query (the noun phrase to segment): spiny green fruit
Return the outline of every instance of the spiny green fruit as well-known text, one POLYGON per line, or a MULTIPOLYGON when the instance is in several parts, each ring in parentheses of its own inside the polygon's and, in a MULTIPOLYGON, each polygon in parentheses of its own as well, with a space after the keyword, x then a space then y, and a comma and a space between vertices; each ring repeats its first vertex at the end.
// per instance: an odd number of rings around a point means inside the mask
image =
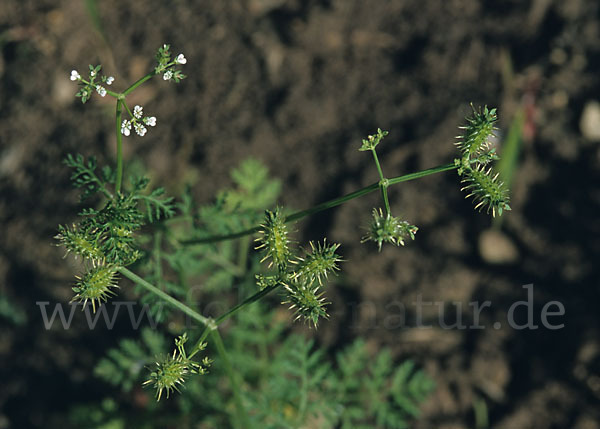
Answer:
POLYGON ((497 120, 496 108, 490 109, 486 106, 478 111, 471 105, 473 112, 473 117, 466 117, 467 125, 458 128, 464 130, 462 135, 457 137, 459 140, 456 144, 461 152, 464 159, 470 160, 477 157, 483 153, 488 151, 490 146, 489 138, 493 136, 493 132, 496 128, 493 126, 497 120))
POLYGON ((394 217, 389 213, 384 215, 381 209, 373 209, 371 222, 366 236, 364 236, 361 242, 373 241, 377 243, 380 252, 383 243, 390 243, 399 246, 404 246, 404 240, 410 237, 413 241, 419 228, 405 221, 401 221, 398 217, 394 217))
POLYGON ((320 286, 322 285, 323 278, 327 279, 328 273, 339 270, 338 263, 342 261, 341 257, 335 253, 340 245, 336 243, 327 246, 326 239, 321 243, 308 242, 312 250, 303 257, 297 257, 296 262, 299 266, 292 277, 297 278, 303 277, 310 282, 317 280, 320 286))
POLYGON ((470 193, 465 198, 473 197, 475 204, 475 209, 481 210, 485 207, 488 214, 491 209, 494 217, 497 213, 500 217, 505 210, 510 210, 508 192, 503 182, 498 180, 498 173, 494 174, 491 166, 486 170, 484 166, 477 165, 475 168, 469 168, 464 171, 462 182, 467 184, 461 189, 470 193))
POLYGON ((95 312, 96 303, 100 304, 107 301, 109 297, 115 294, 112 288, 118 288, 117 282, 118 278, 116 267, 108 265, 101 264, 93 267, 81 277, 77 276, 76 286, 72 288, 76 294, 71 301, 76 301, 83 302, 84 306, 89 301, 91 301, 93 310, 95 312))
POLYGON ((260 243, 255 249, 264 249, 265 255, 260 262, 263 262, 270 259, 269 267, 275 265, 280 272, 284 272, 292 255, 289 246, 288 231, 284 216, 281 213, 279 207, 273 212, 266 209, 265 216, 265 220, 261 226, 260 232, 261 236, 256 240, 260 243))

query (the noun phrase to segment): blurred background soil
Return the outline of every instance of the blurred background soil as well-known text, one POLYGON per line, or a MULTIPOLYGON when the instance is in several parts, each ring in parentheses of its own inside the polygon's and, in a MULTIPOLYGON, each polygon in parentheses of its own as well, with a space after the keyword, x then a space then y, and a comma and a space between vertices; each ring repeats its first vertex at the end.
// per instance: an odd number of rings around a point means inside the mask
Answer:
MULTIPOLYGON (((517 113, 525 112, 518 166, 513 177, 511 212, 492 230, 490 217, 476 212, 461 192, 456 171, 391 187, 392 210, 420 227, 416 240, 403 248, 386 248, 379 254, 374 246, 359 244, 372 208, 380 204, 375 193, 297 224, 299 242, 324 236, 343 245, 343 285, 329 289, 332 318, 313 335, 333 352, 356 336, 366 336, 372 350, 389 345, 398 359, 413 358, 435 378, 438 388, 426 404, 418 428, 474 428, 474 407, 486 401, 491 428, 600 428, 599 244, 600 220, 600 4, 593 0, 476 1, 472 0, 436 0, 370 1, 352 0, 140 1, 10 0, 0 3, 0 290, 4 307, 0 320, 0 428, 55 427, 73 402, 111 390, 90 374, 106 344, 114 344, 109 332, 44 330, 37 301, 66 302, 71 298, 72 266, 62 260, 63 251, 51 246, 58 224, 74 221, 80 207, 62 160, 67 153, 96 154, 100 164, 114 162, 113 101, 95 96, 84 107, 74 96, 77 86, 68 79, 70 71, 101 63, 121 90, 152 68, 156 49, 166 42, 187 56, 187 79, 177 86, 155 79, 127 99, 158 118, 158 126, 144 138, 126 139, 126 157, 146 162, 156 182, 177 193, 187 181, 195 183, 194 193, 201 202, 211 202, 217 190, 230 183, 228 171, 249 155, 262 160, 283 183, 282 205, 302 209, 377 181, 371 157, 357 151, 362 138, 379 127, 391 131, 379 150, 385 173, 391 177, 451 162, 456 153, 452 142, 471 103, 499 107, 499 152, 517 113), (416 316, 410 306, 420 293, 424 301, 446 302, 448 324, 456 317, 454 302, 462 303, 462 319, 469 325, 473 314, 467 302, 490 300, 493 306, 480 316, 485 329, 412 328, 395 323, 393 302, 406 304, 408 326, 416 316), (504 322, 511 303, 528 298, 523 285, 534 284, 535 322, 546 302, 556 300, 564 304, 563 330, 492 328, 494 322, 504 322)), ((438 305, 424 307, 424 321, 437 321, 438 305)))

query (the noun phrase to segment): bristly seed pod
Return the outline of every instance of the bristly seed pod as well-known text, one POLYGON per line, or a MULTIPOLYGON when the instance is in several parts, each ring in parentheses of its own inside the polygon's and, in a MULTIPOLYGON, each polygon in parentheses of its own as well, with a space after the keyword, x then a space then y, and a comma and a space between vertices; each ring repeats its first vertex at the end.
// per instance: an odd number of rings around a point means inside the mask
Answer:
POLYGON ((265 255, 260 262, 270 259, 269 268, 274 264, 277 268, 279 272, 285 272, 291 255, 289 244, 288 232, 284 217, 281 213, 279 207, 273 212, 266 209, 265 216, 265 220, 261 226, 262 228, 260 232, 262 236, 255 240, 261 243, 255 249, 264 249, 265 255))
POLYGON ((373 209, 372 213, 373 217, 366 236, 364 236, 361 242, 373 241, 377 243, 379 252, 384 242, 393 244, 399 246, 404 246, 404 240, 409 237, 414 240, 418 227, 412 225, 405 221, 402 221, 398 218, 394 217, 390 214, 384 215, 381 209, 373 209))
POLYGON ((302 318, 317 327, 319 318, 327 318, 329 317, 326 311, 326 307, 329 303, 324 296, 324 292, 319 292, 319 286, 312 283, 295 283, 286 284, 285 288, 288 293, 287 299, 281 303, 285 304, 289 304, 289 308, 295 311, 295 320, 302 318))
MULTIPOLYGON (((166 397, 169 398, 171 392, 175 391, 179 392, 179 387, 183 385, 187 377, 191 374, 206 374, 213 360, 206 357, 199 363, 192 360, 187 356, 184 345, 187 340, 187 335, 185 334, 175 339, 176 348, 171 355, 167 355, 166 358, 159 359, 156 363, 156 369, 150 374, 150 378, 142 384, 145 386, 153 384, 156 390, 157 402, 161 399, 163 391, 166 391, 166 397)), ((200 343, 197 350, 201 351, 205 349, 207 343, 200 343)))
POLYGON ((88 301, 92 303, 93 312, 95 312, 96 302, 99 304, 106 302, 109 297, 115 294, 112 288, 118 288, 117 282, 118 278, 116 267, 107 265, 100 264, 91 269, 81 277, 77 276, 76 286, 72 288, 76 294, 70 302, 76 301, 83 302, 84 308, 88 301))
POLYGON ((498 180, 498 173, 494 174, 491 167, 486 170, 484 166, 477 166, 474 168, 465 169, 462 182, 467 184, 461 189, 470 193, 465 198, 473 197, 476 204, 475 209, 482 210, 485 206, 488 214, 491 208, 494 218, 497 212, 499 216, 506 210, 510 210, 508 192, 505 187, 503 182, 498 180))
POLYGON ((54 238, 60 242, 56 246, 64 246, 66 250, 65 256, 70 253, 75 254, 75 257, 80 256, 85 259, 90 259, 94 265, 105 257, 104 256, 98 245, 93 233, 88 233, 80 229, 74 224, 71 227, 59 225, 59 233, 54 238))
POLYGON ((299 263, 299 267, 295 272, 293 276, 294 279, 302 278, 311 283, 316 280, 322 285, 323 278, 327 279, 328 273, 339 270, 338 263, 342 261, 341 257, 335 253, 340 245, 335 243, 328 246, 325 239, 323 244, 319 243, 316 245, 311 241, 309 243, 312 250, 303 257, 298 257, 295 263, 299 263))
POLYGON ((473 117, 466 117, 467 125, 459 128, 465 131, 462 136, 457 136, 459 140, 456 144, 461 152, 463 159, 469 160, 477 157, 483 153, 488 151, 491 144, 489 138, 494 136, 492 132, 496 129, 494 125, 497 120, 496 109, 490 109, 486 106, 478 111, 471 105, 473 112, 473 117))

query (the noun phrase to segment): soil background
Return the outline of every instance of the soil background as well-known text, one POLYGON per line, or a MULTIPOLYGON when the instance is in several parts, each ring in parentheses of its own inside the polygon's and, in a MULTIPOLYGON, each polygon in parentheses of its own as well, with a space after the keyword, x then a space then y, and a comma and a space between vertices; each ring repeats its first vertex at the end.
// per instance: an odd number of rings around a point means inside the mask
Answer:
POLYGON ((76 85, 68 79, 70 71, 101 62, 119 90, 151 69, 156 48, 167 42, 187 56, 186 79, 177 86, 155 79, 131 96, 129 105, 142 104, 159 122, 146 137, 126 139, 126 158, 140 158, 153 173, 153 181, 176 191, 193 180, 198 201, 211 202, 217 190, 230 183, 228 171, 249 155, 262 160, 283 183, 282 205, 302 209, 377 181, 371 157, 357 151, 361 139, 379 127, 391 131, 379 150, 385 173, 391 177, 453 161, 456 128, 470 111, 469 103, 499 107, 499 146, 519 108, 527 115, 518 167, 513 177, 512 207, 499 228, 491 229, 491 217, 475 212, 470 201, 465 201, 455 171, 391 187, 392 211, 420 227, 416 240, 403 248, 388 247, 378 254, 374 246, 359 244, 372 208, 380 204, 375 193, 298 224, 300 242, 324 236, 343 245, 345 283, 330 290, 332 318, 313 335, 333 352, 358 336, 368 337, 370 348, 391 347, 396 359, 413 358, 431 374, 439 387, 424 406, 419 428, 474 428, 474 404, 486 401, 491 428, 600 428, 600 319, 599 314, 600 112, 600 3, 592 0, 475 1, 471 0, 366 1, 354 0, 140 1, 10 0, 0 3, 0 290, 4 307, 0 320, 0 428, 57 427, 69 404, 111 389, 90 375, 100 352, 115 340, 86 332, 44 331, 37 301, 66 302, 71 298, 72 267, 62 260, 62 250, 51 246, 58 224, 73 221, 80 207, 62 160, 67 153, 96 154, 100 164, 112 162, 115 149, 112 101, 95 96, 84 107, 74 96, 76 85), (565 324, 561 330, 493 328, 495 322, 505 322, 511 304, 527 298, 526 284, 532 284, 535 324, 546 302, 560 301, 566 313, 550 320, 565 324), (432 328, 414 329, 415 311, 409 306, 420 295, 422 300, 446 303, 448 324, 457 317, 452 303, 463 303, 461 316, 469 324, 473 315, 468 302, 492 301, 480 318, 486 329, 443 329, 438 322, 438 305, 425 307, 423 318, 432 328), (398 325, 392 302, 407 305, 406 327, 398 325), (89 12, 90 5, 97 7, 97 20, 89 12))

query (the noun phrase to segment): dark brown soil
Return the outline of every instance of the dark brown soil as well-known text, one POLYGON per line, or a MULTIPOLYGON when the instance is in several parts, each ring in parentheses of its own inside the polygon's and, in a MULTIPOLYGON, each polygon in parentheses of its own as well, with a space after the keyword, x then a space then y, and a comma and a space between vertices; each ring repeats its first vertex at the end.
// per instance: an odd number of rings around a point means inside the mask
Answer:
POLYGON ((69 152, 97 155, 101 162, 112 162, 115 144, 111 103, 96 97, 83 107, 73 96, 76 86, 67 79, 71 68, 84 69, 90 62, 103 64, 119 89, 151 69, 156 48, 166 42, 186 55, 188 79, 178 86, 152 80, 131 99, 158 118, 158 126, 144 138, 127 141, 126 157, 139 157, 155 172, 154 180, 176 190, 186 181, 196 180, 199 201, 209 201, 228 180, 228 171, 249 155, 262 159, 285 186, 281 204, 301 209, 372 183, 378 177, 370 157, 357 151, 362 137, 380 127, 391 132, 380 148, 384 171, 391 177, 449 162, 455 157, 452 141, 471 103, 499 107, 501 135, 505 136, 518 108, 526 108, 527 124, 512 193, 513 211, 504 216, 500 231, 490 232, 490 218, 473 211, 471 202, 464 200, 454 171, 391 188, 392 209, 420 227, 416 241, 403 248, 386 248, 379 254, 373 246, 360 244, 362 229, 379 200, 374 194, 298 224, 303 241, 324 236, 342 243, 345 264, 342 284, 329 292, 333 317, 316 334, 324 345, 335 349, 356 336, 367 336, 373 349, 389 345, 398 359, 412 357, 427 369, 439 387, 425 406, 418 428, 474 428, 474 404, 484 400, 492 428, 600 428, 600 356, 599 279, 600 146, 581 132, 580 121, 585 105, 600 98, 600 4, 594 0, 474 1, 249 0, 238 2, 126 2, 111 0, 98 2, 101 28, 94 25, 82 1, 7 0, 0 7, 0 293, 28 315, 24 324, 3 323, 0 329, 0 428, 48 427, 46 422, 59 420, 70 402, 95 394, 88 377, 107 340, 86 331, 44 331, 36 301, 69 301, 72 268, 61 259, 62 251, 50 246, 57 224, 72 221, 79 208, 61 159, 69 152), (558 301, 565 306, 562 330, 492 329, 493 322, 505 322, 511 304, 527 298, 525 284, 533 284, 536 324, 545 302, 558 301), (446 302, 447 322, 451 323, 454 302, 463 303, 463 320, 470 325, 473 314, 467 302, 490 300, 493 306, 480 316, 485 329, 443 329, 436 324, 438 305, 424 307, 424 319, 437 327, 416 329, 414 303, 420 294, 423 301, 446 302), (400 326, 393 303, 406 305, 406 326, 400 326))

